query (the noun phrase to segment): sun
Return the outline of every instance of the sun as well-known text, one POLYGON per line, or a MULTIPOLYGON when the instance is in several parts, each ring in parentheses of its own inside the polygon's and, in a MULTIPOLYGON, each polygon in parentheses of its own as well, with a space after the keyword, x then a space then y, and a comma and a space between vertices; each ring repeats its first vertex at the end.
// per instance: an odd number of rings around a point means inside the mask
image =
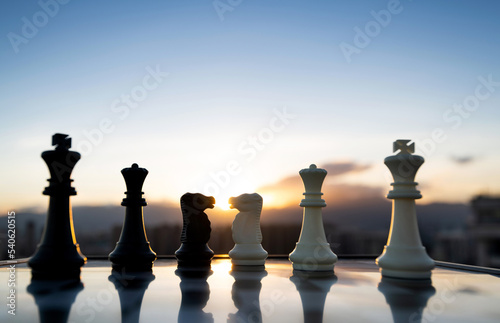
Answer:
POLYGON ((247 183, 235 183, 229 187, 220 190, 219 194, 215 195, 216 202, 215 206, 225 211, 230 210, 229 198, 238 196, 245 193, 252 193, 256 192, 256 188, 252 186, 247 183))
POLYGON ((236 194, 220 193, 216 198, 216 202, 215 206, 216 206, 225 211, 230 210, 230 205, 228 201, 230 197, 236 196, 240 195, 236 193, 236 194))
POLYGON ((267 193, 263 193, 265 194, 259 194, 262 196, 263 200, 263 202, 264 204, 273 205, 274 199, 274 195, 267 193))

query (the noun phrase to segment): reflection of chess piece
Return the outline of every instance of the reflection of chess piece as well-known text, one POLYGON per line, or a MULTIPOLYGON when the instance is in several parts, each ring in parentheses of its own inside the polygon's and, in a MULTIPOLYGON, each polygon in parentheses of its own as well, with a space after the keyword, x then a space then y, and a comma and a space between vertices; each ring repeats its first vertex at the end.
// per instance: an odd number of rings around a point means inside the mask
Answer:
POLYGON ((80 291, 83 290, 83 285, 80 280, 38 280, 32 279, 31 283, 26 290, 33 296, 38 307, 40 320, 41 323, 65 323, 67 322, 72 305, 80 291))
POLYGON ((56 146, 54 150, 42 152, 42 157, 48 166, 50 173, 49 186, 45 188, 43 195, 50 195, 48 212, 45 227, 40 244, 34 256, 29 260, 28 264, 32 269, 32 278, 37 279, 80 279, 80 268, 85 264, 86 259, 81 252, 75 238, 70 200, 70 195, 76 195, 76 191, 71 185, 72 180, 70 176, 74 166, 80 158, 80 153, 68 150, 71 146, 71 139, 63 134, 55 134, 52 138, 52 144, 56 146))
POLYGON ((322 275, 309 275, 301 271, 294 270, 293 275, 290 279, 296 286, 302 302, 304 319, 304 323, 319 323, 323 322, 324 304, 325 306, 326 297, 329 292, 332 285, 337 281, 337 277, 333 273, 322 275))
POLYGON ((414 152, 414 143, 408 146, 409 140, 397 140, 394 144, 394 152, 401 150, 397 155, 386 157, 384 162, 390 170, 395 182, 391 184, 394 188, 386 197, 393 200, 392 217, 390 232, 388 242, 381 256, 376 261, 380 269, 383 276, 412 279, 429 279, 431 276, 431 271, 434 267, 434 261, 427 255, 426 251, 421 242, 418 227, 415 206, 415 200, 422 197, 420 193, 416 188, 417 183, 414 181, 416 173, 420 166, 424 163, 424 159, 420 156, 411 154, 414 152))
POLYGON ((379 291, 383 293, 390 307, 394 322, 395 323, 403 323, 412 322, 417 323, 421 322, 423 311, 427 304, 429 298, 435 294, 435 290, 430 280, 411 280, 386 277, 382 277, 381 281, 378 286, 379 291))
POLYGON ((210 222, 207 215, 203 211, 208 208, 213 208, 215 203, 214 197, 208 197, 198 193, 194 194, 186 193, 180 199, 183 218, 183 227, 181 237, 181 246, 175 253, 179 267, 184 267, 199 268, 203 270, 210 268, 211 260, 215 253, 208 247, 208 242, 210 238, 211 229, 210 222))
POLYGON ((326 206, 325 202, 321 197, 321 187, 328 171, 318 168, 313 164, 307 169, 302 169, 299 173, 304 183, 305 189, 304 197, 299 206, 304 207, 303 222, 299 240, 294 250, 288 258, 292 261, 294 270, 315 271, 333 271, 334 265, 337 260, 337 256, 332 251, 328 242, 327 242, 323 225, 322 212, 322 207, 326 206))
POLYGON ((130 273, 120 272, 113 270, 108 279, 114 284, 118 292, 120 300, 122 323, 138 323, 139 321, 142 302, 144 294, 150 283, 156 277, 149 271, 137 273, 130 273))
POLYGON ((235 278, 232 288, 232 298, 235 306, 238 310, 238 312, 234 314, 229 314, 227 321, 229 323, 252 322, 258 323, 262 322, 262 317, 259 300, 259 297, 262 285, 261 281, 267 274, 266 270, 258 271, 250 271, 234 270, 229 273, 235 278))
POLYGON ((254 266, 264 266, 268 254, 263 248, 261 244, 262 240, 262 236, 260 226, 260 218, 263 201, 261 196, 256 193, 251 194, 243 194, 237 197, 232 197, 229 199, 230 207, 240 211, 236 216, 232 226, 232 235, 235 245, 233 249, 228 252, 233 265, 254 266))
POLYGON ((143 197, 142 187, 148 172, 145 168, 140 168, 135 163, 129 168, 124 168, 121 172, 125 180, 127 189, 125 193, 127 197, 123 199, 121 205, 126 207, 126 213, 120 238, 113 252, 110 253, 109 258, 113 265, 113 269, 119 271, 123 269, 129 271, 150 271, 156 258, 156 254, 152 250, 146 235, 143 216, 143 206, 148 205, 143 197))
POLYGON ((210 297, 210 288, 207 279, 212 274, 211 270, 196 271, 177 269, 175 273, 181 278, 180 286, 182 297, 178 318, 178 323, 214 323, 213 315, 210 313, 206 313, 202 310, 206 305, 210 297))

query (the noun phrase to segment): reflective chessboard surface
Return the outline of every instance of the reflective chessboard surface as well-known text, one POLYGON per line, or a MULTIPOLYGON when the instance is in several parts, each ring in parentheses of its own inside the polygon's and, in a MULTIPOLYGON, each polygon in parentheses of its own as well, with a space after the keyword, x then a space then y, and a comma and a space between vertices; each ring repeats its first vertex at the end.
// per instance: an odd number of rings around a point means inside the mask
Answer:
MULTIPOLYGON (((265 271, 232 271, 230 259, 213 259, 211 272, 195 275, 178 273, 176 259, 160 259, 155 262, 153 274, 142 277, 129 277, 121 275, 111 275, 110 263, 105 260, 90 260, 82 269, 81 284, 63 285, 54 288, 31 283, 30 269, 24 264, 16 264, 16 305, 15 316, 8 313, 9 308, 5 304, 0 312, 0 322, 107 322, 306 322, 500 322, 500 277, 483 273, 438 267, 433 272, 431 284, 382 279, 373 259, 342 259, 335 265, 335 276, 321 277, 310 277, 294 271, 288 259, 268 259, 265 271)), ((0 267, 0 289, 4 303, 9 293, 9 266, 0 267)))

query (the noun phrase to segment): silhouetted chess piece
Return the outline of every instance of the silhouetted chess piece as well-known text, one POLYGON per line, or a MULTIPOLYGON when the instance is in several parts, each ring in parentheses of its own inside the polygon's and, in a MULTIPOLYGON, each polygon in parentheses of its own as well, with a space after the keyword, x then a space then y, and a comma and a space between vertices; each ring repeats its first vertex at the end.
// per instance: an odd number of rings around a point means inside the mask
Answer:
POLYGON ((122 323, 139 323, 140 313, 144 295, 149 285, 156 277, 149 271, 130 274, 123 271, 121 272, 113 270, 111 275, 107 278, 115 285, 116 290, 118 291, 120 302, 122 323))
POLYGON ((215 201, 214 197, 210 197, 197 193, 186 193, 181 197, 180 201, 183 218, 183 227, 181 237, 181 246, 175 253, 179 267, 184 267, 199 268, 203 270, 210 268, 211 260, 215 254, 207 244, 210 238, 211 228, 211 224, 207 216, 204 212, 205 209, 214 207, 215 201))
POLYGON ((33 296, 38 307, 40 323, 67 323, 72 306, 77 296, 84 287, 80 280, 42 280, 32 279, 31 284, 27 286, 27 291, 33 296))
POLYGON ((126 207, 125 217, 120 238, 113 252, 110 253, 109 258, 112 263, 113 269, 119 271, 123 270, 132 272, 139 271, 148 271, 152 269, 153 263, 156 259, 156 255, 151 248, 147 238, 144 224, 143 211, 143 207, 147 205, 146 201, 143 197, 142 187, 148 172, 145 168, 140 168, 135 163, 129 168, 124 168, 121 172, 125 180, 127 189, 125 193, 127 197, 123 199, 121 205, 126 207))
POLYGON ((54 150, 42 152, 42 157, 48 166, 50 173, 49 186, 44 189, 43 194, 50 195, 48 213, 42 238, 37 250, 28 263, 32 270, 32 278, 37 279, 79 279, 81 267, 86 263, 86 257, 81 253, 75 237, 70 199, 70 195, 76 195, 76 191, 71 185, 72 179, 70 179, 71 173, 80 156, 78 152, 70 151, 71 139, 68 135, 56 133, 52 138, 52 145, 56 146, 54 150))
POLYGON ((313 274, 312 275, 299 271, 294 270, 290 280, 295 284, 300 296, 303 308, 304 323, 322 323, 323 321, 324 308, 327 295, 330 290, 332 285, 336 283, 337 278, 333 273, 313 274))
POLYGON ((252 322, 258 323, 262 322, 262 316, 259 299, 260 293, 262 286, 261 279, 267 276, 267 271, 263 270, 259 271, 252 271, 234 270, 229 273, 234 277, 235 281, 232 287, 232 297, 235 307, 239 310, 234 314, 229 314, 227 321, 229 323, 252 322))
POLYGON ((322 207, 326 206, 325 200, 321 199, 322 193, 321 188, 327 173, 326 169, 321 169, 312 163, 309 168, 301 170, 299 173, 304 183, 305 189, 304 197, 299 206, 304 207, 302 227, 299 240, 294 250, 289 256, 290 261, 292 261, 294 270, 315 271, 333 271, 334 265, 338 260, 337 256, 333 253, 328 242, 327 242, 323 225, 322 212, 322 207))
POLYGON ((423 312, 430 297, 435 294, 435 288, 433 287, 430 279, 426 280, 411 280, 386 277, 382 277, 381 281, 378 286, 378 290, 383 293, 390 307, 394 322, 395 323, 403 323, 412 322, 417 323, 421 322, 423 312))
POLYGON ((423 196, 415 189, 418 183, 414 181, 418 169, 424 162, 424 158, 414 154, 415 144, 407 145, 411 140, 397 140, 393 146, 394 153, 399 150, 398 154, 385 158, 384 162, 391 172, 394 179, 393 188, 386 197, 393 200, 392 217, 388 241, 381 256, 378 257, 376 261, 383 276, 412 279, 430 279, 431 271, 435 265, 434 261, 428 256, 420 238, 415 207, 415 199, 419 199, 423 196))
POLYGON ((180 287, 182 297, 178 317, 178 323, 214 323, 213 314, 204 312, 203 309, 208 303, 210 296, 210 288, 207 279, 213 273, 212 270, 206 270, 194 271, 179 269, 174 273, 181 278, 180 287))
POLYGON ((263 203, 262 197, 256 193, 251 194, 243 194, 229 199, 229 204, 232 209, 237 209, 240 211, 236 216, 232 226, 232 235, 235 245, 233 249, 228 252, 231 259, 233 266, 264 266, 268 254, 261 245, 262 239, 260 224, 260 219, 263 203))

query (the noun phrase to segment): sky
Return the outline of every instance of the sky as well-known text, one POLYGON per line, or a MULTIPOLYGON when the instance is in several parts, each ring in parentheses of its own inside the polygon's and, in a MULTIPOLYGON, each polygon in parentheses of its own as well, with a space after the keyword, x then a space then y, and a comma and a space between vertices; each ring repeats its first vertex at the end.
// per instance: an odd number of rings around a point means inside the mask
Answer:
MULTIPOLYGON (((47 197, 42 195, 49 173, 40 152, 51 149, 51 135, 64 132, 73 139, 72 149, 83 154, 72 174, 78 195, 72 198, 73 205, 119 205, 126 186, 119 171, 135 162, 150 171, 143 188, 148 202, 176 203, 184 192, 198 192, 215 196, 219 207, 227 208, 227 198, 244 193, 261 192, 267 206, 282 207, 301 199, 303 190, 286 182, 313 163, 330 171, 325 182, 360 188, 383 195, 390 189, 391 177, 382 160, 392 154, 392 144, 397 138, 414 140, 418 154, 426 159, 417 176, 424 203, 439 202, 467 203, 475 194, 500 194, 500 63, 500 4, 495 1, 298 1, 294 0, 95 1, 60 0, 22 1, 7 0, 0 4, 0 126, 1 211, 47 207, 47 197)), ((363 193, 352 198, 362 204, 363 193)))

